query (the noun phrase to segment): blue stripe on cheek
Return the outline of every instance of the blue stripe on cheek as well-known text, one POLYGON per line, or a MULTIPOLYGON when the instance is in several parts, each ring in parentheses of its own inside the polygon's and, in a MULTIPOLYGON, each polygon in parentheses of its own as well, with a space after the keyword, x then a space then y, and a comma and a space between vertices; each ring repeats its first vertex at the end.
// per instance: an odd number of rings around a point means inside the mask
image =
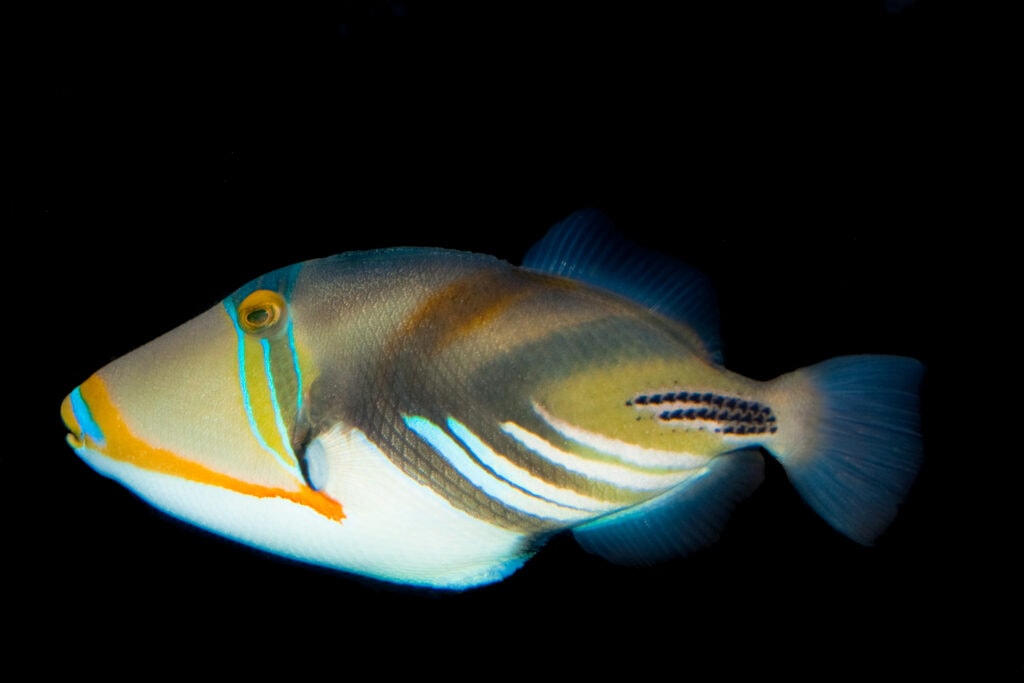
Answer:
MULTIPOLYGON (((302 375, 295 338, 293 318, 290 310, 286 330, 287 342, 293 365, 296 381, 296 416, 301 415, 303 403, 303 382, 302 375)), ((288 269, 288 277, 283 296, 290 308, 293 290, 301 265, 295 265, 288 269)))
POLYGON ((81 437, 83 440, 87 437, 101 446, 105 446, 105 438, 101 428, 94 420, 87 403, 81 395, 80 387, 76 387, 72 392, 70 396, 72 410, 82 432, 81 437))
POLYGON ((242 397, 242 401, 251 432, 261 447, 275 458, 280 465, 301 481, 303 477, 297 468, 297 459, 291 451, 290 442, 280 416, 280 408, 277 402, 270 365, 269 346, 261 339, 261 350, 264 356, 264 371, 268 381, 268 386, 278 430, 288 451, 290 459, 271 446, 259 429, 253 409, 246 372, 245 349, 246 335, 239 324, 237 314, 229 300, 224 300, 224 306, 235 328, 238 341, 237 350, 237 369, 242 397))
POLYGON ((287 331, 288 349, 291 357, 296 380, 296 416, 300 415, 302 411, 303 399, 303 389, 302 372, 299 362, 298 353, 295 342, 293 323, 290 315, 287 324, 287 331))
POLYGON ((238 374, 243 406, 245 410, 250 430, 262 448, 272 454, 281 462, 281 457, 266 441, 258 428, 252 406, 249 392, 245 364, 245 334, 239 325, 236 313, 230 302, 225 300, 224 305, 236 331, 238 341, 237 350, 237 358, 238 374))

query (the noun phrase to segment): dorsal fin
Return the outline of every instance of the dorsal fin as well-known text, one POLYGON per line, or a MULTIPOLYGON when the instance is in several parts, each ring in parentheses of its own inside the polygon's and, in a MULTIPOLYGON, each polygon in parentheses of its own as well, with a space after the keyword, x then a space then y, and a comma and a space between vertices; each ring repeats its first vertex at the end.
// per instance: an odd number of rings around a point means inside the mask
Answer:
POLYGON ((651 310, 686 324, 697 334, 710 358, 717 363, 722 363, 717 300, 709 280, 700 272, 666 255, 643 248, 622 236, 603 213, 595 209, 586 209, 575 212, 550 229, 548 233, 527 252, 522 265, 528 268, 569 278, 609 290, 643 304, 651 310))

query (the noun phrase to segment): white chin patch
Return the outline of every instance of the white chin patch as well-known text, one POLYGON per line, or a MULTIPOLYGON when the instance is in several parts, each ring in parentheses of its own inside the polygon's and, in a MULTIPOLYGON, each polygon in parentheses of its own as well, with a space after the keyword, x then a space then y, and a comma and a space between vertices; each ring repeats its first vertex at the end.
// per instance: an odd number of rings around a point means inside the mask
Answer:
POLYGON ((439 588, 462 589, 497 581, 517 570, 533 553, 524 551, 524 536, 486 523, 455 508, 430 489, 411 480, 357 430, 335 429, 310 443, 306 455, 311 483, 342 504, 345 518, 338 523, 301 504, 281 498, 260 498, 139 468, 85 448, 75 450, 98 473, 113 478, 161 510, 180 519, 248 545, 298 560, 393 582, 439 588))

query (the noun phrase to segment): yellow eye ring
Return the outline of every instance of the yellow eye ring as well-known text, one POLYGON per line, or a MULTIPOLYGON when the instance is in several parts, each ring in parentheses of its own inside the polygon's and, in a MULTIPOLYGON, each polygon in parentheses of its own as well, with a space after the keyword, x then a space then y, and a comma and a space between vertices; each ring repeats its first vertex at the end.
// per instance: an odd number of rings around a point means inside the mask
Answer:
POLYGON ((264 334, 275 329, 286 318, 286 301, 277 293, 270 290, 256 290, 248 295, 241 303, 238 309, 238 322, 243 331, 252 334, 264 334))

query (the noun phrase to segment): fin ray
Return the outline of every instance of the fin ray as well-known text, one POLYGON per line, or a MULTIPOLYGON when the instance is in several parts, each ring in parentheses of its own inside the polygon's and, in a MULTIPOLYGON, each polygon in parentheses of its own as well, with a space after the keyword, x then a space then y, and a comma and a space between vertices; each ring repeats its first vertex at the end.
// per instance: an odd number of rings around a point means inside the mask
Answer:
POLYGON ((922 457, 918 391, 924 367, 918 360, 903 357, 866 355, 834 358, 786 376, 803 383, 797 388, 813 396, 811 403, 818 408, 810 415, 793 417, 804 422, 800 431, 805 437, 798 441, 781 440, 774 453, 783 465, 792 483, 808 504, 834 528, 861 544, 870 545, 888 527, 915 479, 922 457))
POLYGON ((615 292, 686 325, 693 330, 711 360, 722 364, 717 298, 709 279, 702 273, 666 255, 642 248, 618 233, 606 216, 595 208, 575 212, 554 227, 528 251, 522 263, 523 267, 569 278, 615 292))
POLYGON ((586 550, 618 564, 647 565, 690 553, 708 545, 717 539, 734 508, 760 484, 764 475, 764 461, 758 450, 742 450, 725 454, 716 458, 698 474, 663 494, 643 504, 584 525, 574 529, 575 538, 586 550))

